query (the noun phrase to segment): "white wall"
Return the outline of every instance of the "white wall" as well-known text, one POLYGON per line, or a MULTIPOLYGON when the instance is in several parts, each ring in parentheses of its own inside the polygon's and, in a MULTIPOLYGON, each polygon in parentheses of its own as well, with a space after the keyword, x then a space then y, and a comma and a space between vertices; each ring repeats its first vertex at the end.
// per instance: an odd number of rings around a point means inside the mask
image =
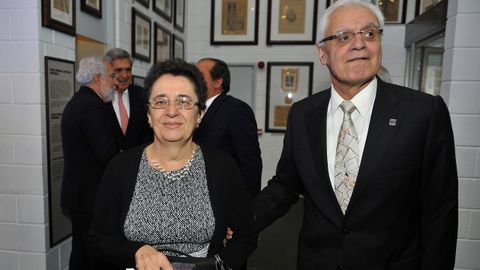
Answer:
POLYGON ((0 137, 0 269, 59 269, 66 264, 66 255, 70 253, 68 246, 60 245, 52 249, 49 248, 48 206, 46 172, 45 133, 44 62, 43 57, 46 55, 74 60, 75 52, 75 45, 72 37, 41 27, 40 1, 35 0, 13 1, 0 1, 0 58, 2 62, 0 69, 0 120, 1 124, 0 137))
POLYGON ((446 100, 449 107, 455 136, 457 161, 459 178, 459 224, 456 265, 457 269, 480 269, 480 139, 480 70, 478 66, 480 62, 480 39, 478 30, 480 23, 480 0, 449 0, 448 15, 445 39, 445 48, 443 68, 443 80, 441 94, 446 100))

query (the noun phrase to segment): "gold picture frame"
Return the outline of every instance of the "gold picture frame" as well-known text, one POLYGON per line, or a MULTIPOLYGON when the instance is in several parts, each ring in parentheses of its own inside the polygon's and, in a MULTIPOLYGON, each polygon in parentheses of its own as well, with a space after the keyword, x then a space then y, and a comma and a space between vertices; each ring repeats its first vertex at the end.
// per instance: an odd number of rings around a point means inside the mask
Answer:
POLYGON ((317 13, 318 1, 314 0, 269 0, 268 3, 267 38, 267 44, 275 45, 314 44, 315 42, 316 35, 317 13))
POLYGON ((293 103, 311 95, 312 93, 313 71, 313 62, 269 62, 267 65, 267 82, 266 105, 265 132, 285 132, 287 123, 287 118, 290 107, 293 103))
POLYGON ((211 37, 210 41, 211 45, 254 45, 258 44, 258 18, 259 0, 212 0, 211 3, 212 8, 211 19, 211 37))

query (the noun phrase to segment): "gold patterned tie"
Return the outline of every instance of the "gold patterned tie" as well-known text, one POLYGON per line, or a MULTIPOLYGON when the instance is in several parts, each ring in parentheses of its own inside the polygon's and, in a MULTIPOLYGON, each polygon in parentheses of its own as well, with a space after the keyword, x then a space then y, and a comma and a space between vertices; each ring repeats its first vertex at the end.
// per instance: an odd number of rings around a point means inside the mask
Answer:
POLYGON ((335 194, 343 213, 345 213, 353 191, 357 177, 360 162, 359 157, 358 136, 351 118, 351 114, 356 108, 351 101, 343 101, 340 106, 344 113, 343 121, 341 127, 338 138, 336 153, 334 172, 334 178, 335 194))

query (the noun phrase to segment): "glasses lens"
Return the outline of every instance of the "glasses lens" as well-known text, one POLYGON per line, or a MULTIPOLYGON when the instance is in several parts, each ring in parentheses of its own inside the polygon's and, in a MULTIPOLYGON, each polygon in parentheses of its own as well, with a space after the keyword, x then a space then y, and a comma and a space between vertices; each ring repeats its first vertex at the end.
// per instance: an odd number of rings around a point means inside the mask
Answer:
POLYGON ((343 32, 336 34, 336 35, 338 43, 343 44, 348 43, 354 35, 352 32, 343 32))
POLYGON ((180 97, 175 100, 176 106, 179 109, 189 109, 193 108, 194 104, 194 103, 190 98, 186 97, 180 97))

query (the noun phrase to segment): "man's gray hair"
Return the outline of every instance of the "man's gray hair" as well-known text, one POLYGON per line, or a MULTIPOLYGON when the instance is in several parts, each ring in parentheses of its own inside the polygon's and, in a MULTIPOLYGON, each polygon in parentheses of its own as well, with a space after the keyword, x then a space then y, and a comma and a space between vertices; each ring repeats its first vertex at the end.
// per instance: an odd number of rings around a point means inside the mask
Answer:
POLYGON ((129 60, 132 65, 132 60, 129 53, 127 51, 120 48, 112 48, 105 53, 105 57, 107 58, 107 61, 111 62, 117 59, 125 59, 125 58, 129 60))
POLYGON ((81 85, 87 85, 91 83, 94 79, 96 75, 105 75, 106 71, 103 62, 104 60, 100 57, 96 56, 87 57, 82 59, 79 64, 79 68, 77 72, 76 77, 77 82, 81 85))
POLYGON ((328 8, 326 10, 323 14, 318 23, 316 38, 317 36, 317 43, 325 37, 325 33, 331 14, 337 10, 342 7, 351 6, 359 6, 368 8, 377 18, 380 28, 383 28, 384 24, 384 16, 382 12, 378 6, 374 4, 372 4, 370 0, 339 0, 334 3, 328 8))

